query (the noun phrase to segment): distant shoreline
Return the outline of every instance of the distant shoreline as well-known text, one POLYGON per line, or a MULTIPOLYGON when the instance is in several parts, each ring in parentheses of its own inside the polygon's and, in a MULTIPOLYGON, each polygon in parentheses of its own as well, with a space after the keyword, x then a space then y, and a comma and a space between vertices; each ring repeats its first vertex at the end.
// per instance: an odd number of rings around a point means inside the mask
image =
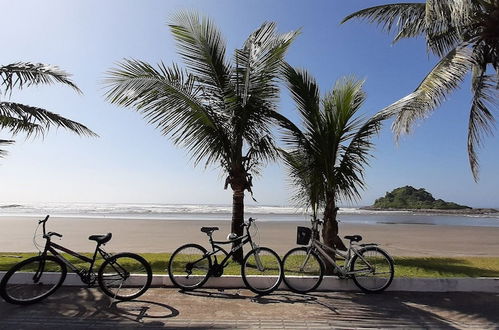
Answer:
POLYGON ((370 206, 365 207, 358 208, 362 210, 375 211, 379 211, 408 212, 427 214, 448 215, 448 214, 455 215, 478 215, 495 214, 499 213, 499 210, 491 208, 482 208, 460 209, 426 209, 392 208, 378 208, 370 206))

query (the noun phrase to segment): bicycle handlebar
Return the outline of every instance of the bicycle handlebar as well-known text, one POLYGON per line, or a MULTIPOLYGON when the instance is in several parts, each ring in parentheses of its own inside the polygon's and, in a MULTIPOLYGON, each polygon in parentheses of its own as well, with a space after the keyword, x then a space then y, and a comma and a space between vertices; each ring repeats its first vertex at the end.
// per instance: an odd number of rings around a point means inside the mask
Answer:
POLYGON ((248 229, 255 220, 256 222, 256 219, 254 218, 250 218, 252 217, 249 218, 247 223, 245 222, 244 221, 242 225, 241 223, 241 227, 248 227, 248 229))
POLYGON ((44 220, 39 220, 39 224, 43 224, 43 232, 44 238, 46 234, 46 230, 45 225, 49 218, 49 215, 47 215, 44 220))
POLYGON ((52 236, 56 236, 61 238, 64 236, 60 234, 55 232, 49 232, 42 237, 47 238, 48 238, 52 236))

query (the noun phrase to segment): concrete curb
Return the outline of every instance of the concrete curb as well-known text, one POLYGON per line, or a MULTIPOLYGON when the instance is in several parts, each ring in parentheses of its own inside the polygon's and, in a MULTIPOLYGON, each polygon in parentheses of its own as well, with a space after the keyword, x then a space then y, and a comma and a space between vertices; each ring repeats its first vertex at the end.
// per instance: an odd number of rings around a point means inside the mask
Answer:
MULTIPOLYGON (((478 292, 499 293, 499 278, 447 278, 443 279, 423 278, 394 278, 387 291, 426 292, 478 292)), ((360 291, 351 279, 346 280, 328 276, 323 279, 321 284, 316 291, 360 291)), ((240 276, 229 275, 216 278, 216 277, 210 278, 204 286, 207 288, 221 288, 228 289, 245 288, 244 282, 240 276)), ((172 287, 173 285, 168 275, 153 275, 152 286, 161 287, 159 286, 172 287)), ((76 274, 72 273, 68 273, 63 286, 80 286, 84 285, 76 274)), ((287 289, 285 284, 281 282, 280 289, 287 289)), ((0 279, 3 277, 6 272, 0 272, 0 279)), ((26 280, 29 276, 27 272, 26 280)), ((137 278, 141 275, 135 275, 137 278)), ((306 278, 301 281, 306 281, 306 278)), ((251 278, 257 278, 257 276, 251 278)))

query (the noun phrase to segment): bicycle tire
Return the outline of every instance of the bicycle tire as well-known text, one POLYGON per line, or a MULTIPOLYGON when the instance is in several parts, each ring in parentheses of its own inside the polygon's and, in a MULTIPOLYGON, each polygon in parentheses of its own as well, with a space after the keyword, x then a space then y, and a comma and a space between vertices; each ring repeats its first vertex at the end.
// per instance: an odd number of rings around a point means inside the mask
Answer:
POLYGON ((209 277, 212 264, 211 256, 206 256, 207 250, 203 247, 197 244, 187 244, 178 248, 172 255, 168 264, 168 271, 170 279, 175 286, 185 291, 193 290, 205 284, 209 277))
POLYGON ((152 280, 152 270, 150 264, 142 257, 134 253, 124 252, 115 255, 103 262, 98 272, 98 284, 102 291, 107 295, 115 299, 126 301, 134 299, 145 293, 150 287, 152 280), (135 276, 131 276, 133 273, 135 276))
POLYGON ((243 281, 250 290, 259 295, 264 295, 269 294, 278 288, 282 280, 282 262, 277 253, 270 249, 265 247, 260 247, 252 250, 246 255, 241 266, 241 273, 243 281), (258 263, 262 263, 263 269, 259 269, 258 263), (249 277, 255 275, 259 276, 254 279, 249 277), (278 274, 275 273, 277 269, 278 274))
POLYGON ((368 265, 357 255, 352 258, 350 271, 352 272, 352 277, 354 282, 363 292, 370 293, 376 293, 385 290, 392 282, 394 275, 394 264, 392 259, 386 252, 379 248, 373 246, 360 249, 358 252, 370 264, 374 266, 374 272, 371 270, 365 273, 358 273, 368 265), (378 273, 375 272, 378 267, 378 273), (373 274, 370 277, 369 274, 373 274), (378 276, 380 275, 386 275, 384 276, 378 276))
POLYGON ((0 295, 6 301, 13 304, 25 305, 38 302, 46 298, 51 295, 61 286, 65 279, 67 274, 67 268, 65 264, 57 258, 53 256, 42 255, 27 259, 15 265, 5 274, 0 283, 0 295), (35 277, 40 267, 40 262, 43 262, 43 269, 39 278, 35 281, 35 277))
POLYGON ((306 293, 314 290, 321 284, 325 271, 325 267, 322 261, 314 251, 310 251, 309 254, 307 247, 296 247, 287 252, 283 259, 283 278, 284 282, 290 290, 296 293, 306 293), (305 259, 308 254, 308 258, 305 264, 305 259))

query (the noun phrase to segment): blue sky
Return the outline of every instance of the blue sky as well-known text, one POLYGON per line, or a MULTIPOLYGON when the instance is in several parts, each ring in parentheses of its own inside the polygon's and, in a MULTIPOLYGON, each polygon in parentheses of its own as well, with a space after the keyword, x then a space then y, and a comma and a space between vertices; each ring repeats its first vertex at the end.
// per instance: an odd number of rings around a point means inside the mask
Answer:
MULTIPOLYGON (((222 190, 224 178, 216 168, 194 168, 185 151, 176 147, 132 110, 112 106, 105 101, 102 81, 106 72, 124 58, 133 58, 155 63, 162 61, 168 64, 179 61, 166 23, 181 9, 193 9, 214 19, 226 38, 229 51, 241 46, 246 37, 264 21, 276 21, 281 32, 302 28, 302 33, 291 47, 287 60, 293 65, 308 69, 317 79, 324 91, 330 89, 338 78, 349 74, 366 79, 365 87, 368 97, 362 112, 369 116, 412 91, 437 61, 426 53, 423 39, 404 40, 393 46, 390 37, 372 25, 355 21, 340 26, 341 19, 353 11, 386 2, 367 0, 335 1, 184 1, 82 1, 52 0, 48 1, 0 0, 2 15, 0 21, 1 39, 0 63, 4 65, 18 61, 40 62, 57 65, 69 72, 84 94, 80 96, 65 86, 37 87, 14 92, 10 100, 43 107, 83 123, 99 134, 100 138, 82 138, 61 130, 53 130, 43 138, 25 140, 20 136, 6 158, 0 160, 0 202, 119 202, 208 203, 227 204, 231 202, 231 192, 222 190)), ((474 183, 469 169, 466 150, 467 117, 470 105, 469 81, 427 120, 419 124, 413 134, 402 139, 398 145, 394 141, 388 122, 377 139, 375 156, 366 172, 367 188, 358 204, 367 205, 386 192, 402 185, 424 187, 437 197, 477 207, 499 207, 499 174, 496 169, 499 162, 498 137, 488 138, 480 152, 481 167, 479 183, 474 183)), ((261 204, 284 205, 289 203, 290 190, 282 164, 270 164, 254 182, 255 197, 261 204)), ((296 119, 293 103, 283 90, 280 111, 292 119, 296 119)), ((8 138, 5 132, 0 132, 0 138, 8 138)))

